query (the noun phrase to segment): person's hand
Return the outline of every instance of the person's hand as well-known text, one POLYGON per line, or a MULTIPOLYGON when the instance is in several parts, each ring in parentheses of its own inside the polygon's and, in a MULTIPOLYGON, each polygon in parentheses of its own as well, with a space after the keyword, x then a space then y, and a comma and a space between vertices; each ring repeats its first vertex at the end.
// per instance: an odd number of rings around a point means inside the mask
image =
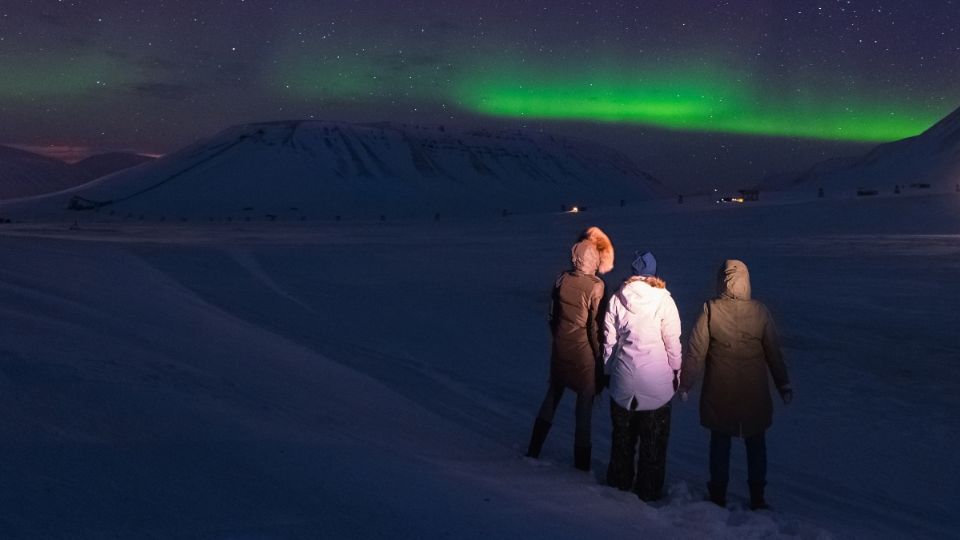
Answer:
POLYGON ((784 404, 790 404, 793 398, 793 392, 791 388, 787 387, 788 388, 781 389, 780 394, 784 404))

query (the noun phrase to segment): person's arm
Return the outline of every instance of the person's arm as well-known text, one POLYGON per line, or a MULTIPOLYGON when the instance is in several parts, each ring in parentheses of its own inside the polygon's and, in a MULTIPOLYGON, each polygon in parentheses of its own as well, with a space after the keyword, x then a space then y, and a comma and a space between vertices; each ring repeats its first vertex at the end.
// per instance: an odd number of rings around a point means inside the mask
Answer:
POLYGON ((709 348, 709 303, 704 303, 702 310, 691 332, 683 359, 680 379, 679 390, 684 393, 689 391, 699 378, 709 348))
POLYGON ((670 367, 675 371, 681 370, 682 362, 682 349, 680 340, 681 330, 681 322, 677 307, 672 297, 668 296, 664 299, 662 307, 661 320, 661 334, 670 367))
POLYGON ((592 288, 589 300, 587 319, 587 328, 588 340, 595 358, 601 359, 600 330, 600 312, 599 307, 602 300, 604 289, 604 285, 601 280, 592 288))
POLYGON ((765 325, 762 340, 765 359, 776 387, 784 402, 789 403, 792 399, 793 395, 786 364, 783 358, 779 340, 779 335, 771 315, 764 305, 765 325))
POLYGON ((552 335, 556 333, 557 326, 559 322, 559 316, 558 311, 560 306, 559 299, 559 291, 563 276, 561 273, 557 278, 551 291, 550 298, 551 297, 547 318, 552 335))
POLYGON ((618 330, 621 304, 619 299, 615 294, 608 303, 606 314, 604 316, 604 328, 603 353, 602 357, 605 368, 609 364, 615 348, 619 340, 618 330))

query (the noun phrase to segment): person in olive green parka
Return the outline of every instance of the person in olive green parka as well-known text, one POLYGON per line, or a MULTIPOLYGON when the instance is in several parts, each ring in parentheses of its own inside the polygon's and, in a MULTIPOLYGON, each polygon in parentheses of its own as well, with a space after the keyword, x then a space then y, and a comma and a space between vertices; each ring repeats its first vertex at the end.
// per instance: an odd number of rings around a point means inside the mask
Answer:
POLYGON ((784 402, 790 403, 792 392, 775 325, 767 307, 752 298, 749 274, 746 264, 737 260, 727 260, 719 270, 717 284, 718 296, 706 302, 690 335, 683 363, 679 389, 684 397, 703 371, 703 383, 700 401, 700 423, 711 431, 709 497, 714 502, 725 507, 728 478, 731 437, 741 437, 745 440, 748 462, 748 481, 753 509, 768 508, 764 498, 764 488, 766 481, 766 455, 765 432, 772 424, 773 407, 769 385, 771 377, 784 402))

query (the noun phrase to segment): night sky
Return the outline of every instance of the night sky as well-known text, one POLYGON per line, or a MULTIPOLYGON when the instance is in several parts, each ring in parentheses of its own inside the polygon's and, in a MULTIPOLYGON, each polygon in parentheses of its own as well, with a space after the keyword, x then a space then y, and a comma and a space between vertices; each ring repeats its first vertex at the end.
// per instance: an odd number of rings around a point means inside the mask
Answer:
POLYGON ((71 156, 102 149, 128 149, 163 154, 237 123, 296 118, 360 121, 387 120, 463 125, 520 126, 588 137, 615 144, 657 175, 682 183, 688 175, 738 176, 781 172, 824 158, 919 133, 960 104, 960 3, 947 0, 778 2, 497 0, 163 1, 0 1, 0 144, 29 145, 71 156))

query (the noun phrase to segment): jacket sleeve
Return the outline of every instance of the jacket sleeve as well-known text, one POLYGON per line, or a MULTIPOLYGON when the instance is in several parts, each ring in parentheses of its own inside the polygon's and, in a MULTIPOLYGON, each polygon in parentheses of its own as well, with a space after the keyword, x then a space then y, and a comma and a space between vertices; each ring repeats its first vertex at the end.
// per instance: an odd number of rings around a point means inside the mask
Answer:
POLYGON ((682 364, 679 389, 687 392, 696 382, 700 376, 707 355, 710 337, 709 332, 709 303, 704 303, 702 310, 691 332, 682 364))
POLYGON ((604 317, 604 333, 603 354, 602 358, 605 366, 609 363, 619 339, 618 331, 621 303, 615 294, 610 300, 608 304, 608 308, 604 317))
POLYGON ((552 335, 556 333, 557 327, 559 320, 558 312, 559 308, 559 302, 558 298, 560 285, 562 281, 562 274, 557 277, 557 278, 550 294, 550 303, 547 318, 552 335))
POLYGON ((593 288, 590 294, 587 318, 587 328, 588 340, 595 358, 599 359, 601 354, 600 335, 600 318, 601 316, 599 307, 603 297, 604 289, 603 281, 599 281, 593 288))
POLYGON ((682 362, 682 349, 680 340, 681 330, 681 324, 679 314, 675 303, 671 296, 667 296, 664 300, 662 308, 661 319, 661 334, 670 367, 674 370, 680 370, 682 362))
POLYGON ((762 343, 766 362, 778 391, 782 391, 790 388, 790 383, 787 368, 781 350, 778 333, 772 317, 766 307, 764 307, 765 322, 762 343))

